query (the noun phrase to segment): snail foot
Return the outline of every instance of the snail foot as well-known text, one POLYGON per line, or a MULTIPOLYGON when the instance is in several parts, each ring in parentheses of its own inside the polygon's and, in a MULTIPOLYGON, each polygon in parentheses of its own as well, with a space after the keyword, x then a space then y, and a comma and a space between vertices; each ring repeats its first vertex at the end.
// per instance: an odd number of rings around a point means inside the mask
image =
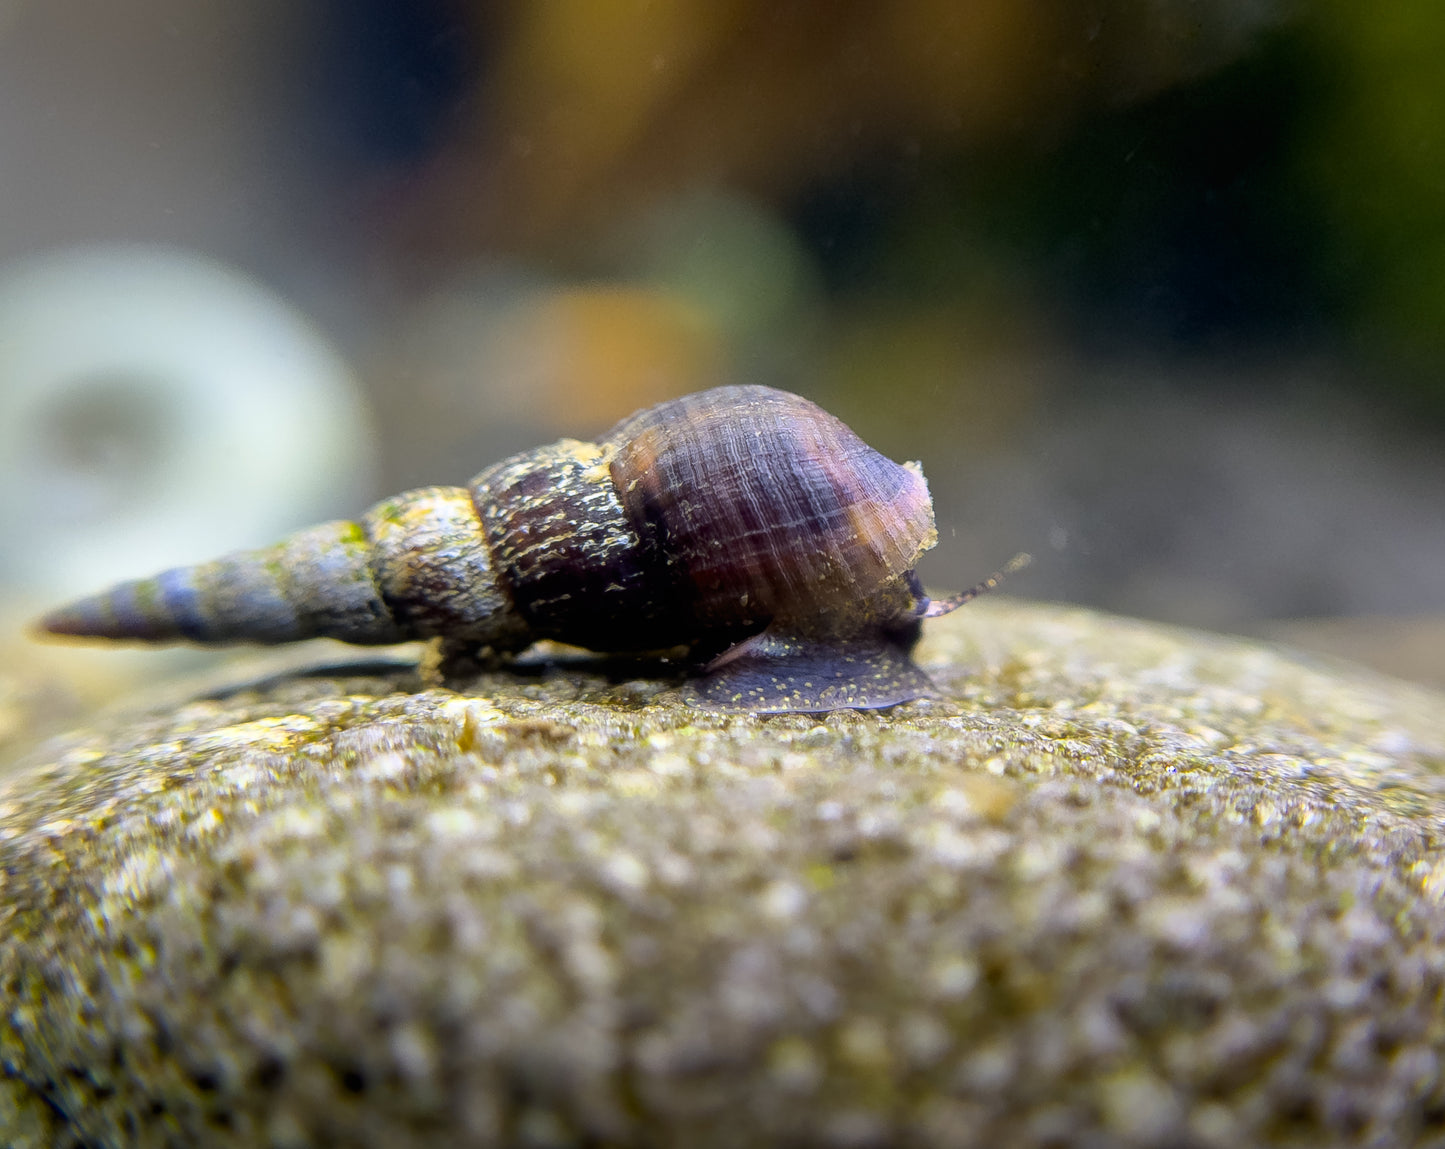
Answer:
POLYGON ((713 710, 745 712, 821 712, 842 709, 878 709, 937 694, 933 682, 910 660, 907 648, 883 635, 824 639, 765 631, 726 650, 704 668, 702 677, 684 688, 684 700, 690 705, 713 710))

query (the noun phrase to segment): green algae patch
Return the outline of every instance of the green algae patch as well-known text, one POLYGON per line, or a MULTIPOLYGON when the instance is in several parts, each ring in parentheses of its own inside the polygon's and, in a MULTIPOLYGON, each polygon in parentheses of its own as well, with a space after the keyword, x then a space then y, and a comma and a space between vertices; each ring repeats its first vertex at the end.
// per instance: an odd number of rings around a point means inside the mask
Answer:
POLYGON ((1445 698, 1361 671, 1312 665, 1250 643, 1007 600, 974 605, 931 626, 921 655, 942 696, 877 714, 723 716, 682 706, 676 679, 632 677, 646 665, 568 661, 482 675, 463 690, 423 690, 411 669, 289 676, 111 720, 55 741, 0 783, 0 1143, 107 1146, 260 1145, 1286 1145, 1411 1143, 1445 1135, 1445 853, 1445 698))

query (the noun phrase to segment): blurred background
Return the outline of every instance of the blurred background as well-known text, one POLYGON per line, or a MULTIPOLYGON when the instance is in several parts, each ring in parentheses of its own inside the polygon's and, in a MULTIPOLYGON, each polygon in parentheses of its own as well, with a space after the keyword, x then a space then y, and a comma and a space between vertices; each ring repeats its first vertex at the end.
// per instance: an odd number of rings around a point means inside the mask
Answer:
POLYGON ((11 716, 59 704, 46 682, 153 673, 156 655, 91 659, 22 641, 21 624, 39 607, 124 577, 250 545, 413 484, 462 481, 500 456, 565 434, 588 438, 638 406, 728 380, 779 384, 817 399, 890 456, 925 463, 942 535, 921 573, 935 587, 964 587, 1026 549, 1036 557, 1010 591, 1344 652, 1403 676, 1445 684, 1445 14, 1432 0, 1378 7, 1342 0, 670 0, 131 0, 126 5, 0 0, 0 584, 11 716))

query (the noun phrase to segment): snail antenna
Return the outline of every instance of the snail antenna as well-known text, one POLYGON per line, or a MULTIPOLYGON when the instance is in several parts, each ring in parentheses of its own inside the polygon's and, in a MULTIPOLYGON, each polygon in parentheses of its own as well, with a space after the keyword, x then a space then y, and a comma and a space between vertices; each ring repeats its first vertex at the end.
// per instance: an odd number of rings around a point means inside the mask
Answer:
POLYGON ((941 599, 931 599, 923 613, 923 618, 933 618, 948 614, 975 598, 995 588, 1008 576, 1028 566, 1033 561, 1030 554, 1021 552, 1013 557, 1003 568, 969 589, 957 594, 941 599))

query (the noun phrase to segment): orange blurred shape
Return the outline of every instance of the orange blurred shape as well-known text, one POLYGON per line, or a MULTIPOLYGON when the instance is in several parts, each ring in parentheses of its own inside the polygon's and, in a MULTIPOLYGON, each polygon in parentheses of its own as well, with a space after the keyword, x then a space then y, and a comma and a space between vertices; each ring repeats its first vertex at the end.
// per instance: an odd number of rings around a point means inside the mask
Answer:
POLYGON ((567 244, 575 229, 594 230, 652 200, 694 186, 737 186, 768 198, 789 193, 879 147, 896 151, 900 141, 961 140, 1012 130, 1040 103, 1066 98, 1052 73, 1069 10, 1046 0, 897 0, 882 4, 816 2, 779 5, 769 0, 518 0, 502 30, 498 62, 471 123, 433 174, 431 225, 487 247, 567 244))
POLYGON ((723 351, 715 330, 698 310, 665 294, 632 287, 608 285, 562 290, 538 298, 525 309, 512 332, 513 346, 529 361, 525 376, 537 385, 524 399, 532 415, 546 416, 573 434, 595 433, 638 408, 718 383, 722 374, 723 351))
POLYGON ((926 130, 975 134, 1002 126, 1042 96, 1043 50, 1058 34, 1052 25, 1056 17, 1033 0, 894 0, 878 6, 880 69, 887 74, 902 116, 926 130))
POLYGON ((694 70, 734 20, 740 5, 722 0, 674 0, 660 5, 640 0, 549 0, 518 4, 489 105, 494 110, 504 148, 497 158, 506 172, 511 226, 550 222, 596 190, 596 179, 635 145, 660 107, 676 98, 678 86, 691 82, 694 70))
POLYGON ((1067 0, 680 0, 513 0, 478 8, 477 27, 493 61, 454 136, 416 193, 417 236, 457 249, 569 252, 622 217, 688 189, 729 187, 765 202, 782 202, 867 160, 906 164, 910 158, 945 155, 996 139, 1049 138, 1088 107, 1132 100, 1237 57, 1272 20, 1251 10, 1269 6, 1109 0, 1090 5, 1067 0))

